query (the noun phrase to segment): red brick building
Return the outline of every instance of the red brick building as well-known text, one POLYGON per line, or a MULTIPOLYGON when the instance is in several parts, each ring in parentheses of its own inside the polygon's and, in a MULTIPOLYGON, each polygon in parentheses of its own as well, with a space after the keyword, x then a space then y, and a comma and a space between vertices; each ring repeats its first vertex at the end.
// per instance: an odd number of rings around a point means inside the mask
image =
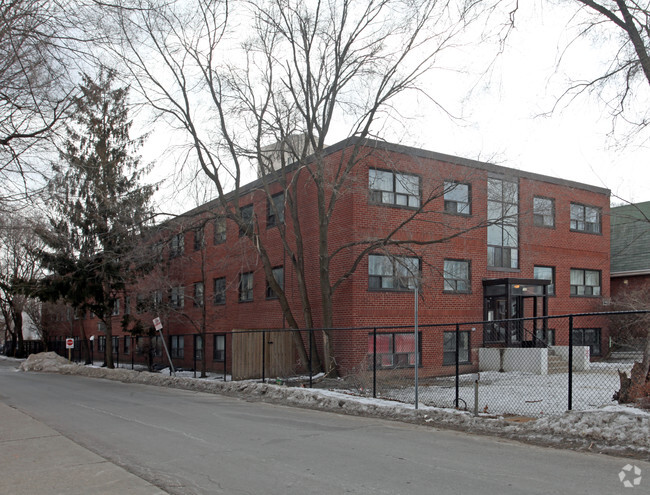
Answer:
MULTIPOLYGON (((343 277, 333 296, 333 320, 336 327, 382 327, 414 325, 414 275, 420 281, 419 321, 422 325, 589 312, 601 309, 603 298, 609 297, 610 270, 609 190, 491 164, 388 143, 369 141, 362 147, 363 157, 352 170, 337 203, 328 231, 330 253, 335 253, 330 268, 331 281, 343 277), (400 226, 390 237, 395 243, 376 243, 400 226)), ((204 348, 210 368, 219 369, 230 350, 232 329, 279 329, 287 326, 277 298, 269 287, 255 243, 235 223, 220 216, 222 205, 216 200, 166 224, 150 247, 158 267, 116 303, 116 323, 127 313, 149 326, 153 316, 160 316, 176 363, 188 367, 197 332, 208 332, 204 348)), ((301 327, 300 295, 293 263, 288 258, 278 230, 294 223, 283 211, 285 198, 279 183, 267 184, 274 206, 260 179, 242 188, 239 204, 268 253, 276 279, 281 283, 301 327)), ((318 255, 318 222, 315 185, 303 168, 290 168, 300 209, 299 219, 305 244, 306 283, 315 315, 314 327, 321 326, 318 255)), ((513 330, 494 324, 487 331, 464 332, 460 341, 467 366, 475 367, 477 357, 467 350, 483 344, 521 346, 539 340, 567 344, 568 335, 541 328, 513 330)), ((414 344, 412 330, 382 331, 378 344, 383 366, 414 366, 414 344)), ((445 356, 455 344, 441 327, 421 330, 421 368, 440 371, 447 364, 445 356)), ((334 346, 337 363, 344 369, 365 361, 370 344, 369 332, 340 332, 335 333, 334 346)), ((355 142, 345 141, 326 148, 323 158, 327 170, 335 170, 355 142)), ((593 354, 597 355, 607 337, 605 328, 590 333, 593 354)), ((102 336, 88 315, 74 321, 73 326, 86 325, 85 335, 102 336)), ((135 352, 130 339, 119 340, 121 355, 135 352)), ((117 325, 113 326, 116 337, 126 336, 117 325)))

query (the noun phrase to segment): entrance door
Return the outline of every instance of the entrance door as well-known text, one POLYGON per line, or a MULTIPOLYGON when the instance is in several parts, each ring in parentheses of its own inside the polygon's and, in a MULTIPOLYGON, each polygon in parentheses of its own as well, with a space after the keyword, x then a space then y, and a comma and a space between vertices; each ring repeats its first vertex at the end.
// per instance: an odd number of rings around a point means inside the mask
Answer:
POLYGON ((486 312, 486 320, 496 322, 487 326, 489 327, 485 337, 487 342, 493 343, 518 344, 522 341, 522 326, 520 321, 508 321, 506 320, 523 318, 523 297, 518 296, 509 298, 510 307, 508 312, 508 298, 503 296, 486 296, 484 301, 486 312))

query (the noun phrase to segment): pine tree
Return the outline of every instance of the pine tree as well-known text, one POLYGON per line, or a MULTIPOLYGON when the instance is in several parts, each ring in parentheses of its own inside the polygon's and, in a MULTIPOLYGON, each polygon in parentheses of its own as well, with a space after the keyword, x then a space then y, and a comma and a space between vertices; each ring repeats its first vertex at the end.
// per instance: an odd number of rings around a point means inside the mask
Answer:
POLYGON ((55 177, 50 181, 51 205, 50 228, 40 233, 47 247, 41 254, 44 264, 51 274, 45 282, 41 292, 51 299, 61 297, 75 308, 92 311, 104 324, 106 341, 105 352, 105 365, 113 368, 112 330, 111 317, 116 299, 146 266, 137 255, 138 247, 142 245, 141 235, 151 216, 150 199, 154 188, 141 185, 143 171, 136 153, 143 142, 128 137, 132 124, 128 115, 128 88, 114 88, 116 72, 102 68, 96 81, 84 74, 81 86, 81 96, 75 100, 76 110, 74 122, 67 128, 67 139, 61 154, 55 177))

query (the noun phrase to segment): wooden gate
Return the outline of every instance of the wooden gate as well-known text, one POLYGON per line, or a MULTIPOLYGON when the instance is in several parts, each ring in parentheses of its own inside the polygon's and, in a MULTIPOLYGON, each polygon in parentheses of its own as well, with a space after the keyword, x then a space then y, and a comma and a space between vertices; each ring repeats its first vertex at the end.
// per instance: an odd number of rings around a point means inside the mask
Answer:
POLYGON ((232 375, 234 380, 240 380, 266 377, 271 378, 286 376, 295 372, 295 353, 294 346, 290 331, 250 331, 233 329, 232 334, 232 375))

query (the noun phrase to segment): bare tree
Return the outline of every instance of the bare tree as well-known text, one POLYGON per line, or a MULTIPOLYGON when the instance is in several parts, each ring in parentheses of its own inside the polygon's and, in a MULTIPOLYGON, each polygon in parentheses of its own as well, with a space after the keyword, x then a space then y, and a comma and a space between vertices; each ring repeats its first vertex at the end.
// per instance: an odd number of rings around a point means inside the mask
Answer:
POLYGON ((99 43, 101 37, 96 24, 101 21, 96 3, 92 1, 52 0, 0 0, 0 178, 4 186, 0 196, 0 208, 15 208, 15 202, 44 187, 50 172, 49 160, 56 155, 55 143, 62 123, 69 117, 72 101, 78 90, 79 73, 97 65, 101 47, 99 43))
MULTIPOLYGON (((402 94, 418 90, 418 81, 436 65, 439 56, 456 42, 459 34, 489 7, 481 2, 430 0, 373 0, 361 3, 344 0, 305 1, 301 0, 266 0, 242 2, 199 0, 195 2, 170 2, 150 8, 110 10, 122 30, 123 44, 113 48, 131 71, 137 88, 160 119, 182 131, 200 169, 214 182, 221 209, 250 238, 290 328, 333 327, 333 293, 351 276, 370 251, 381 249, 395 253, 412 251, 418 243, 401 238, 399 233, 431 210, 431 202, 445 192, 442 187, 428 188, 412 214, 384 236, 364 238, 334 249, 329 237, 340 199, 359 184, 355 173, 374 148, 367 139, 379 136, 400 112, 395 103, 402 94), (279 227, 281 241, 296 274, 300 303, 294 306, 274 277, 272 259, 259 227, 265 222, 252 216, 240 204, 246 192, 242 187, 254 173, 259 177, 274 217, 285 216, 279 227), (298 195, 305 180, 313 192, 318 226, 318 294, 308 290, 306 249, 298 195), (327 149, 327 140, 341 137, 342 128, 350 146, 334 165, 327 149), (332 263, 345 255, 349 261, 342 273, 333 274, 332 263), (244 25, 249 36, 243 43, 234 42, 231 35, 244 25), (320 315, 314 314, 313 297, 319 298, 320 315), (279 187, 282 194, 281 204, 274 201, 279 187)), ((335 370, 330 332, 324 331, 324 360, 327 371, 335 370)), ((453 232, 420 244, 443 242, 460 233, 453 232)), ((306 356, 300 332, 293 332, 297 348, 306 356)))
POLYGON ((42 267, 33 250, 37 248, 41 243, 34 231, 33 225, 28 219, 7 215, 3 219, 0 231, 0 304, 3 317, 5 321, 5 327, 11 338, 9 353, 14 354, 21 351, 23 346, 23 314, 29 305, 30 301, 26 293, 26 283, 33 282, 42 275, 42 267))

